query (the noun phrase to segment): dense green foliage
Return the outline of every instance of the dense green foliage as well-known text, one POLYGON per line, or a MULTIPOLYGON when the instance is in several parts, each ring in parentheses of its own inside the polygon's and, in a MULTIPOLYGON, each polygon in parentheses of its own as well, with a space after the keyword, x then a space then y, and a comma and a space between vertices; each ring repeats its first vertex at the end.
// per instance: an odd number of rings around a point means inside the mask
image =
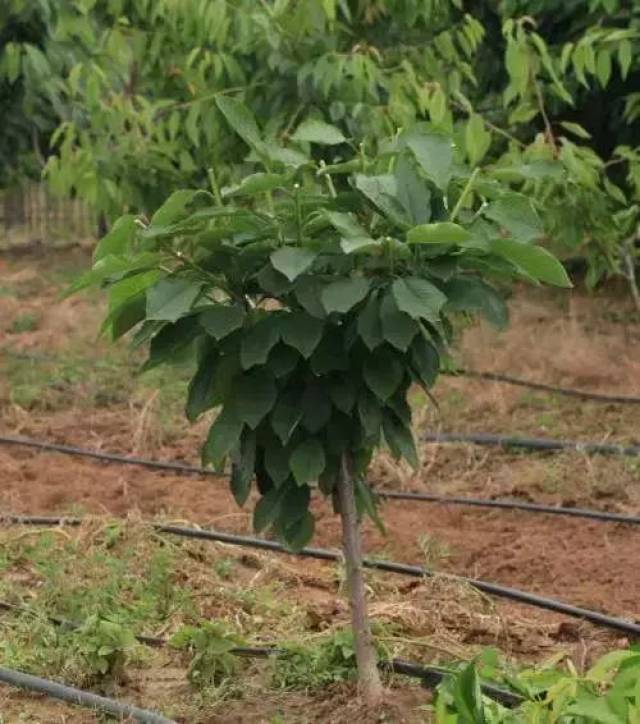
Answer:
POLYGON ((0 96, 10 131, 2 141, 3 162, 11 167, 25 154, 32 169, 34 138, 55 151, 46 168, 51 184, 63 193, 76 192, 113 218, 127 208, 134 212, 153 210, 174 186, 201 187, 211 166, 224 182, 230 179, 241 148, 230 134, 214 100, 221 94, 241 94, 259 117, 267 120, 264 131, 270 142, 285 141, 299 120, 316 117, 338 125, 346 136, 374 148, 391 129, 424 118, 453 135, 469 164, 493 163, 512 186, 532 196, 543 217, 547 234, 558 251, 587 256, 591 283, 610 272, 629 274, 636 250, 640 177, 639 0, 507 0, 497 3, 480 0, 184 0, 9 0, 0 11, 0 96), (51 139, 51 126, 60 123, 51 139))
POLYGON ((640 720, 640 650, 633 648, 613 651, 601 657, 585 672, 579 673, 569 660, 559 667, 563 657, 554 659, 537 667, 517 671, 500 665, 495 650, 486 650, 476 663, 464 666, 453 676, 447 677, 439 688, 434 711, 436 724, 551 724, 559 721, 568 724, 634 724, 640 720), (506 685, 524 698, 524 703, 511 710, 481 694, 480 679, 506 685))
POLYGON ((339 475, 348 464, 361 508, 376 519, 374 500, 363 478, 375 449, 384 442, 395 456, 418 465, 406 392, 414 382, 429 390, 440 370, 440 355, 450 336, 450 313, 483 312, 494 324, 505 325, 508 316, 500 294, 482 278, 489 277, 499 283, 518 277, 568 287, 565 270, 550 253, 533 243, 544 233, 531 203, 484 172, 463 165, 450 137, 423 123, 391 136, 373 158, 362 149, 339 165, 315 161, 319 148, 348 147, 340 129, 320 121, 302 121, 285 147, 273 144, 244 104, 222 95, 216 102, 227 123, 251 150, 254 170, 235 185, 212 192, 176 190, 147 223, 131 215, 122 216, 96 248, 94 267, 74 288, 98 283, 109 287, 109 314, 104 327, 114 339, 140 324, 135 340, 151 347, 147 367, 182 360, 196 349, 197 368, 189 389, 186 411, 191 421, 210 408, 221 407, 203 450, 203 463, 221 467, 230 455, 234 463, 230 486, 240 505, 248 499, 254 475, 261 497, 253 514, 256 531, 272 529, 294 549, 305 545, 312 536, 311 484, 318 483, 323 494, 333 496, 339 475))

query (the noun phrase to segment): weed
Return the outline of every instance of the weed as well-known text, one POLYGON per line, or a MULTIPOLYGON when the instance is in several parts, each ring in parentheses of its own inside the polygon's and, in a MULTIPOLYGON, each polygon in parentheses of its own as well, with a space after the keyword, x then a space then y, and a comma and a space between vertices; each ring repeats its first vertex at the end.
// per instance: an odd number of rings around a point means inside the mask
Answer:
POLYGON ((129 654, 137 644, 134 634, 130 629, 117 622, 94 615, 89 617, 75 632, 77 650, 87 668, 87 672, 98 676, 111 678, 116 681, 125 680, 125 668, 129 654))
POLYGON ((170 645, 177 649, 187 650, 191 654, 191 658, 188 669, 188 678, 195 687, 202 688, 214 686, 218 687, 237 672, 239 659, 231 651, 244 642, 226 625, 219 621, 204 621, 198 626, 184 626, 174 634, 170 640, 170 645))
POLYGON ((356 676, 356 663, 353 636, 351 631, 339 630, 313 644, 287 646, 287 653, 275 659, 273 669, 273 686, 280 689, 316 690, 333 683, 354 680, 356 676))
POLYGON ((221 579, 226 580, 230 579, 232 575, 233 570, 235 563, 234 559, 230 558, 220 558, 215 561, 213 568, 215 572, 221 579))
POLYGON ((36 315, 30 313, 26 313, 16 317, 6 329, 6 332, 12 334, 21 334, 21 333, 34 331, 38 328, 39 320, 36 315))

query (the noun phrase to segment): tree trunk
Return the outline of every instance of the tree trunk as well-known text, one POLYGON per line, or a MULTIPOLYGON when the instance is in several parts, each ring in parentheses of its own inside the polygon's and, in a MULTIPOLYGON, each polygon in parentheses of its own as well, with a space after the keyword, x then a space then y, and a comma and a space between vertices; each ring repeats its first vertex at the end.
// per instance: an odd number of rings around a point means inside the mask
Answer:
POLYGON ((353 481, 348 457, 344 454, 338 481, 338 496, 342 526, 343 548, 346 564, 346 574, 350 600, 352 627, 354 638, 360 692, 366 704, 370 706, 377 706, 382 702, 383 690, 377 665, 377 658, 367 614, 361 546, 360 527, 355 502, 353 481))

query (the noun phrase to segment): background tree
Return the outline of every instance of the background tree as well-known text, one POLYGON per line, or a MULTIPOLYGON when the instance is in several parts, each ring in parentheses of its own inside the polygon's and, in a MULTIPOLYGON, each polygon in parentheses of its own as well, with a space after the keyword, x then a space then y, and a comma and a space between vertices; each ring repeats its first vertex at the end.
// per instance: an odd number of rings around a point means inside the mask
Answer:
POLYGON ((500 181, 531 197, 544 222, 547 241, 557 252, 586 260, 590 286, 611 273, 627 277, 640 305, 635 282, 640 168, 638 0, 576 0, 562 4, 548 0, 511 0, 497 4, 479 0, 230 0, 57 0, 11 0, 1 17, 3 37, 12 40, 0 50, 0 79, 18 142, 10 144, 9 167, 23 157, 32 170, 34 117, 43 155, 48 155, 51 122, 58 124, 46 170, 50 185, 61 194, 79 194, 110 220, 126 210, 150 213, 174 187, 201 185, 213 165, 222 185, 238 179, 235 163, 240 148, 216 106, 216 97, 240 91, 265 124, 265 143, 285 142, 300 119, 318 118, 338 126, 347 137, 365 142, 371 152, 392 129, 425 119, 453 136, 470 164, 492 164, 500 181), (35 106, 47 112, 34 116, 35 106))

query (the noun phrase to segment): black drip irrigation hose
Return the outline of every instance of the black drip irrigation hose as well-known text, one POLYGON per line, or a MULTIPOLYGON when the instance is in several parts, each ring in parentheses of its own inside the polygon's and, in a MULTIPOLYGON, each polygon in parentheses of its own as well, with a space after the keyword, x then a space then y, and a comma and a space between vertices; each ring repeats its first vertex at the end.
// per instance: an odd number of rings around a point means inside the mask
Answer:
MULTIPOLYGON (((443 667, 427 666, 399 659, 379 661, 379 668, 383 671, 421 679, 424 687, 434 689, 448 675, 453 672, 443 667)), ((525 701, 521 695, 491 684, 482 683, 481 688, 486 696, 508 707, 514 707, 525 701)), ((288 650, 272 646, 262 646, 260 647, 235 647, 229 651, 233 655, 246 658, 267 658, 287 655, 288 650)), ((141 635, 136 635, 136 640, 146 645, 158 648, 168 645, 166 639, 141 635)), ((19 612, 30 613, 29 609, 6 602, 0 600, 0 609, 19 612)), ((61 626, 72 630, 80 627, 77 624, 54 617, 48 619, 55 625, 61 626)))
POLYGON ((608 512, 582 508, 565 507, 511 500, 500 499, 494 500, 480 499, 458 496, 444 496, 435 494, 411 492, 380 491, 375 490, 377 497, 384 500, 399 500, 429 502, 445 505, 454 505, 512 510, 520 510, 537 513, 592 519, 598 521, 621 523, 635 525, 640 525, 640 516, 608 512))
POLYGON ((0 666, 0 682, 9 685, 38 693, 79 706, 106 713, 120 718, 124 717, 131 718, 142 724, 178 724, 173 720, 167 719, 159 714, 73 687, 25 673, 6 668, 0 666))
POLYGON ((594 454, 617 455, 636 457, 640 456, 640 445, 625 445, 613 443, 605 443, 570 441, 541 438, 524 438, 482 433, 434 433, 422 435, 421 440, 427 443, 469 443, 477 445, 544 451, 555 451, 570 450, 583 453, 594 454))
POLYGON ((493 381, 561 395, 575 398, 613 404, 640 404, 640 396, 614 395, 589 392, 572 388, 567 388, 516 378, 505 374, 461 369, 452 371, 441 371, 441 373, 450 376, 460 376, 493 381))
MULTIPOLYGON (((566 603, 547 597, 494 583, 450 573, 437 573, 442 577, 471 586, 490 595, 581 619, 640 638, 640 623, 630 621, 566 603)), ((321 548, 307 547, 295 552, 274 541, 202 529, 160 524, 151 524, 155 531, 188 538, 213 541, 292 555, 328 561, 339 561, 343 558, 339 552, 321 548)), ((363 566, 370 569, 416 577, 432 577, 436 574, 431 570, 421 566, 370 559, 363 559, 363 566)), ((82 518, 63 518, 39 516, 35 517, 23 516, 0 516, 0 524, 43 525, 81 525, 82 518)))
MULTIPOLYGON (((601 521, 623 523, 634 525, 640 524, 640 516, 627 515, 587 509, 566 507, 514 501, 492 500, 442 496, 419 493, 399 493, 388 491, 380 491, 376 494, 383 499, 414 500, 419 501, 480 507, 522 510, 534 513, 544 513, 586 518, 601 521)), ((60 444, 39 441, 23 438, 0 436, 0 444, 5 444, 30 447, 42 450, 98 459, 102 461, 120 464, 127 464, 168 471, 180 474, 189 474, 219 477, 226 477, 206 468, 179 463, 158 461, 96 451, 60 444)))
POLYGON ((46 451, 91 458, 107 462, 139 466, 148 468, 173 472, 181 474, 192 474, 218 476, 213 470, 197 466, 174 462, 165 462, 92 450, 61 444, 39 441, 25 438, 6 436, 0 436, 0 444, 24 446, 46 451))

